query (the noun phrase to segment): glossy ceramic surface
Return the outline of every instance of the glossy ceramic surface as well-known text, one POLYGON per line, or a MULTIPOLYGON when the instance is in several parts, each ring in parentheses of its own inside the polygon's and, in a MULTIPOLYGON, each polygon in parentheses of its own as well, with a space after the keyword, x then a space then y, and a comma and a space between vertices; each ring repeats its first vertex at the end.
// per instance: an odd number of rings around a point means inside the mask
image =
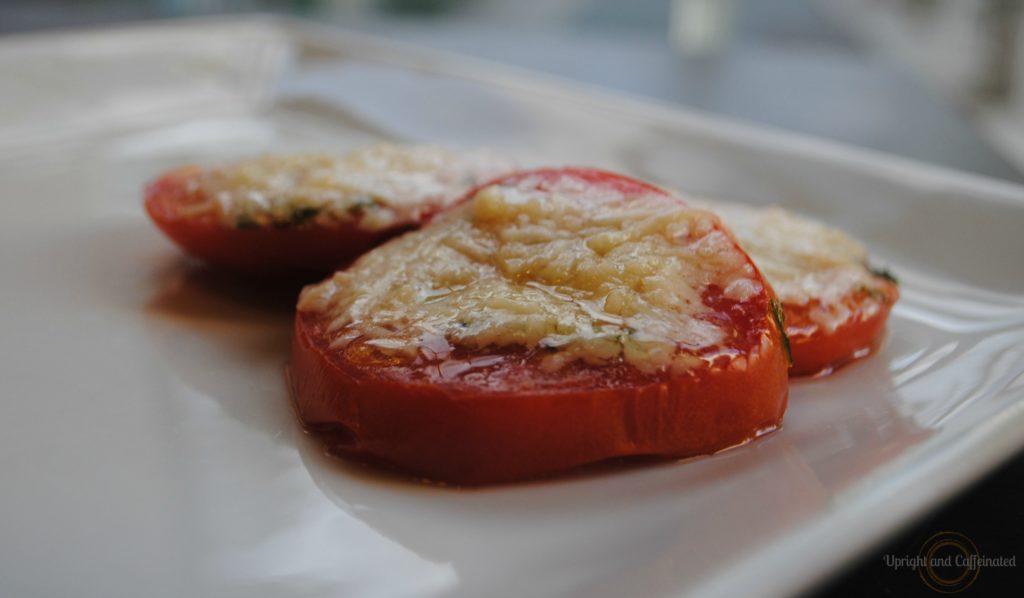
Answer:
POLYGON ((480 64, 284 22, 198 22, 83 33, 12 37, 0 42, 0 196, 4 212, 0 222, 0 391, 0 593, 6 596, 554 596, 774 595, 804 589, 926 508, 973 480, 1024 443, 1024 189, 804 139, 756 130, 480 64), (467 491, 421 485, 326 458, 295 424, 284 382, 295 288, 263 292, 251 283, 226 279, 186 261, 146 220, 139 202, 144 181, 172 166, 271 151, 343 149, 381 138, 435 141, 457 146, 487 146, 513 154, 527 164, 586 164, 607 167, 689 191, 735 201, 780 204, 835 223, 867 241, 877 260, 901 275, 904 290, 882 352, 828 378, 796 382, 783 429, 745 447, 689 462, 596 470, 550 481, 467 491))

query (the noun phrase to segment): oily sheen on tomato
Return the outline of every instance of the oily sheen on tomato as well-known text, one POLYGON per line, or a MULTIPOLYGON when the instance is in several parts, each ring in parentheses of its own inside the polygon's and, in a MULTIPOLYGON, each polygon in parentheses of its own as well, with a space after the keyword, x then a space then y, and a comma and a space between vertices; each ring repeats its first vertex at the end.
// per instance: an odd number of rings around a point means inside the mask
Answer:
POLYGON ((786 330, 791 344, 793 365, 790 372, 792 376, 824 375, 843 365, 872 353, 883 341, 887 317, 900 294, 895 279, 886 271, 874 271, 868 267, 869 255, 864 245, 843 231, 774 206, 765 208, 720 202, 701 203, 720 216, 755 262, 776 293, 781 304, 786 330))
MULTIPOLYGON (((824 309, 820 301, 803 304, 783 303, 785 318, 785 327, 789 337, 793 363, 791 374, 796 376, 828 374, 837 368, 874 352, 884 338, 885 326, 892 307, 899 297, 898 287, 892 280, 878 276, 871 288, 860 287, 851 291, 839 301, 843 315, 842 320, 830 326, 822 321, 815 313, 824 309)), ((835 304, 830 309, 839 309, 835 304)))
POLYGON ((778 323, 772 316, 770 287, 717 218, 641 181, 598 170, 572 168, 526 171, 483 185, 422 229, 385 243, 327 280, 304 289, 298 305, 291 367, 294 398, 302 423, 336 454, 451 484, 474 485, 513 481, 558 473, 585 464, 629 456, 677 457, 711 453, 749 441, 780 426, 787 399, 787 360, 778 323))

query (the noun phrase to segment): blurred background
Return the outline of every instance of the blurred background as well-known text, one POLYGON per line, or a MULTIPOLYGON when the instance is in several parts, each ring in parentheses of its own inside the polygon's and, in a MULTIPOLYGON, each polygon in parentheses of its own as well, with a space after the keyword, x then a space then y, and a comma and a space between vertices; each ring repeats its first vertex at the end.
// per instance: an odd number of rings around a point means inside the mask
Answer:
POLYGON ((177 17, 258 12, 292 15, 334 26, 524 67, 736 119, 837 140, 980 174, 1024 183, 1024 46, 1020 33, 1024 0, 141 0, 0 0, 0 33, 177 17))

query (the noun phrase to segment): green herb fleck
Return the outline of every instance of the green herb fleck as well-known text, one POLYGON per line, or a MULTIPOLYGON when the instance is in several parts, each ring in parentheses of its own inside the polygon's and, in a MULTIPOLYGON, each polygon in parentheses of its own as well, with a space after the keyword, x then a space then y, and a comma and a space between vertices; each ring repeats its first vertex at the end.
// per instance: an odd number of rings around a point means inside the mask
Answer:
POLYGON ((250 216, 245 213, 237 218, 235 224, 237 229, 248 229, 259 228, 259 223, 250 216))
POLYGON ((781 304, 778 300, 774 299, 770 303, 770 309, 772 316, 775 321, 780 332, 783 346, 789 366, 793 364, 790 342, 789 338, 785 330, 785 318, 783 309, 781 304))
POLYGON ((287 228, 300 225, 312 219, 321 211, 321 207, 311 206, 299 206, 292 208, 283 208, 277 211, 273 216, 273 226, 276 228, 287 228))
POLYGON ((866 294, 877 301, 884 303, 888 302, 888 297, 882 290, 864 285, 859 285, 857 288, 858 291, 866 294))
POLYGON ((377 202, 371 197, 365 197, 358 200, 346 209, 348 213, 354 215, 359 215, 377 206, 377 202))
POLYGON ((896 276, 891 273, 891 271, 884 267, 876 268, 869 267, 869 270, 876 276, 882 278, 891 282, 894 284, 899 285, 899 281, 896 276))
POLYGON ((289 224, 293 226, 302 224, 316 217, 322 208, 314 206, 297 207, 291 214, 289 224))

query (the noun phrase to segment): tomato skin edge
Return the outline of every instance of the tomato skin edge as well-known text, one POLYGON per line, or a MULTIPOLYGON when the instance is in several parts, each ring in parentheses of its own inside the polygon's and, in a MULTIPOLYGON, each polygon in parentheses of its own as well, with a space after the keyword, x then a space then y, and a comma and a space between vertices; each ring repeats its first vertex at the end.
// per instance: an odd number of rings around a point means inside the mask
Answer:
POLYGON ((744 443, 780 426, 788 398, 786 359, 774 327, 769 331, 777 337, 762 345, 764 351, 748 354, 743 368, 728 366, 634 387, 575 392, 570 389, 554 392, 505 390, 469 393, 435 384, 405 384, 381 377, 357 376, 329 347, 315 339, 315 317, 300 312, 296 320, 292 359, 293 398, 302 424, 327 444, 329 452, 353 459, 371 461, 412 475, 456 485, 477 486, 542 477, 613 458, 634 456, 681 457, 709 454, 744 443))
POLYGON ((883 298, 878 304, 878 310, 869 315, 864 313, 865 302, 874 301, 874 297, 864 296, 855 301, 855 308, 852 317, 830 332, 818 329, 809 334, 800 331, 798 327, 790 328, 790 323, 797 321, 807 321, 806 306, 783 304, 793 359, 790 375, 795 377, 827 376, 842 367, 876 352, 884 339, 887 320, 893 306, 899 297, 898 285, 887 281, 881 284, 883 298))
POLYGON ((628 193, 648 193, 657 195, 683 204, 687 203, 684 199, 665 189, 644 181, 614 172, 598 168, 583 166, 567 166, 563 167, 548 167, 520 170, 497 176, 470 189, 444 210, 433 213, 430 218, 437 218, 446 211, 470 201, 479 192, 489 186, 497 184, 514 184, 529 178, 537 179, 542 185, 553 181, 562 176, 568 175, 585 182, 604 186, 628 193))

